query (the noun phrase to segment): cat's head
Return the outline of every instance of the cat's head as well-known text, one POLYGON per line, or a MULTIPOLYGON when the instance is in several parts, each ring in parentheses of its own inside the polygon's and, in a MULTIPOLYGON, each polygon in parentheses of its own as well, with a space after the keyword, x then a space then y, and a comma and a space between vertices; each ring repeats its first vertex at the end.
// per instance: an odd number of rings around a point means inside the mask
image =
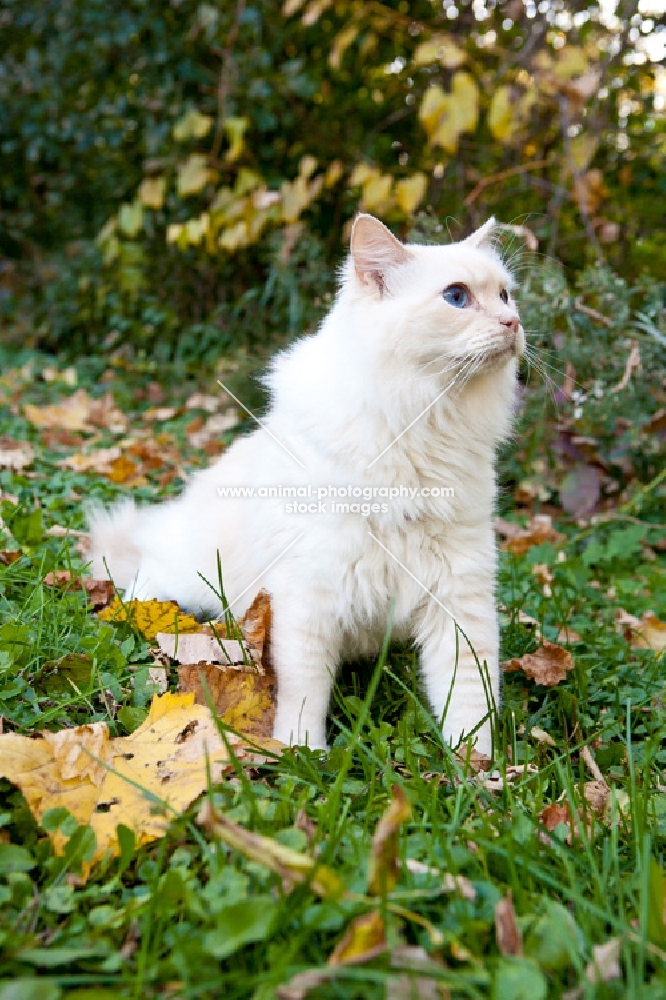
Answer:
POLYGON ((493 218, 464 241, 450 245, 432 246, 400 243, 380 221, 369 215, 361 214, 355 219, 351 239, 351 252, 344 274, 342 292, 367 326, 369 337, 384 338, 384 345, 396 359, 434 376, 464 371, 467 375, 515 363, 525 348, 525 337, 512 295, 513 279, 494 246, 496 224, 493 218))

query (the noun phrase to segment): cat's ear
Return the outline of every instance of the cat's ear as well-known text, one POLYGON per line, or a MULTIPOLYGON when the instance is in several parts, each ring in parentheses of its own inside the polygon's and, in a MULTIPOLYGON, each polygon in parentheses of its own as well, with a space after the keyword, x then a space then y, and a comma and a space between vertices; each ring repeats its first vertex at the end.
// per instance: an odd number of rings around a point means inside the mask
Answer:
POLYGON ((351 236, 351 255, 355 272, 362 283, 373 287, 383 293, 390 284, 390 274, 392 270, 408 262, 411 255, 405 246, 376 218, 368 214, 359 214, 354 221, 351 236))
POLYGON ((494 217, 491 217, 479 228, 467 238, 464 242, 468 245, 478 249, 495 249, 495 240, 499 227, 494 217))

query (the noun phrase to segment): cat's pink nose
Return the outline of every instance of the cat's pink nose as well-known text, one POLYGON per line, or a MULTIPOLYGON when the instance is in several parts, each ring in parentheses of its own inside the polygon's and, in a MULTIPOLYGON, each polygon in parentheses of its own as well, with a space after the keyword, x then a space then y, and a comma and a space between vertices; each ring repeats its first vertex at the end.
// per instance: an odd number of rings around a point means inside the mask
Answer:
POLYGON ((514 336, 517 334, 520 325, 520 321, 518 315, 514 314, 507 319, 502 319, 502 325, 508 328, 514 336))

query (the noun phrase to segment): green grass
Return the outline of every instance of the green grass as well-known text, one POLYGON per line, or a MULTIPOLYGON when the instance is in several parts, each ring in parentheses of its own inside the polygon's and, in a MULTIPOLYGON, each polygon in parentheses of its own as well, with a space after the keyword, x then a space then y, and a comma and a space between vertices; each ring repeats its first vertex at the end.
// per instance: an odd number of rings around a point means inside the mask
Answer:
MULTIPOLYGON (((500 750, 494 765, 502 778, 510 765, 521 767, 492 792, 443 745, 436 723, 424 709, 412 650, 391 645, 384 662, 348 664, 336 688, 329 755, 298 749, 233 777, 209 792, 215 806, 242 826, 319 857, 355 894, 364 894, 372 834, 397 784, 412 807, 399 839, 399 859, 423 862, 422 873, 403 867, 388 900, 428 921, 441 936, 379 904, 387 922, 390 951, 366 963, 342 968, 308 994, 319 1000, 442 997, 538 1000, 542 997, 666 998, 663 861, 666 832, 666 718, 663 657, 632 647, 613 621, 620 606, 636 615, 649 608, 666 620, 666 569, 663 552, 664 485, 647 454, 638 474, 605 465, 618 484, 608 520, 579 524, 563 515, 556 504, 558 478, 568 470, 565 459, 555 461, 545 504, 568 539, 560 551, 545 544, 520 557, 502 553, 499 598, 502 608, 503 660, 536 648, 535 630, 519 621, 519 611, 535 617, 552 641, 566 621, 581 637, 572 647, 576 667, 557 688, 538 687, 519 673, 506 674, 500 717, 500 750), (523 957, 502 956, 495 937, 495 906, 511 893, 524 943, 523 957), (430 987, 398 985, 404 945, 421 946, 430 957, 430 987), (620 938, 620 976, 603 983, 585 975, 595 948, 613 938, 620 938), (606 812, 596 816, 584 797, 584 784, 594 778, 580 754, 589 746, 610 788, 606 812), (578 820, 572 837, 564 823, 548 833, 538 817, 553 802, 568 803, 578 820), (474 889, 467 897, 446 887, 445 873, 464 876, 474 889), (546 597, 532 567, 546 564, 551 571, 551 594, 546 597), (301 813, 315 825, 312 844, 295 820, 301 813)), ((307 883, 290 890, 266 868, 208 839, 195 822, 196 806, 176 820, 164 839, 139 850, 125 837, 122 854, 95 867, 87 883, 76 877, 93 847, 89 830, 58 814, 45 821, 71 834, 64 856, 55 857, 46 832, 35 823, 20 792, 6 781, 0 783, 0 1000, 172 997, 268 1000, 298 971, 322 968, 353 918, 370 907, 367 902, 320 899, 307 883)), ((21 473, 0 472, 4 526, 0 549, 20 549, 20 559, 0 569, 0 710, 4 729, 27 733, 104 719, 115 736, 131 731, 144 717, 151 695, 148 644, 127 625, 113 628, 89 613, 82 593, 43 586, 47 571, 83 566, 72 542, 46 533, 53 524, 83 528, 82 497, 110 500, 124 491, 102 477, 68 471, 56 465, 62 455, 23 419, 21 405, 56 399, 72 389, 38 378, 48 359, 27 355, 4 358, 0 433, 34 442, 35 464, 21 473), (83 654, 76 689, 59 681, 53 664, 70 654, 83 654)), ((151 377, 170 385, 165 402, 182 401, 195 387, 176 371, 143 365, 119 367, 109 386, 99 386, 106 361, 96 358, 77 364, 80 383, 96 394, 109 387, 135 428, 148 404, 135 393, 151 377)), ((558 427, 542 390, 534 390, 522 433, 504 459, 504 512, 514 508, 510 491, 526 479, 558 427)), ((646 401, 637 388, 630 454, 660 400, 646 401)), ((188 454, 183 430, 192 414, 180 414, 165 426, 172 446, 188 454)), ((626 400, 607 397, 605 405, 626 414, 626 400)), ((137 495, 155 498, 155 480, 150 478, 137 495)), ((602 447, 610 415, 597 420, 602 447)), ((198 387, 212 392, 213 375, 198 387)), ((99 448, 112 440, 100 431, 99 448)), ((624 354, 613 365, 622 374, 624 354)))

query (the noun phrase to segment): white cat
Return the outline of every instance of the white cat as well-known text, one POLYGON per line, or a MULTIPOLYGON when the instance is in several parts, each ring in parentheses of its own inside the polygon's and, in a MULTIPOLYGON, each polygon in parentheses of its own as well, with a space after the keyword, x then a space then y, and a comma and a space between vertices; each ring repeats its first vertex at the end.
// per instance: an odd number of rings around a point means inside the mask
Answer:
POLYGON ((218 552, 226 597, 235 615, 241 615, 262 587, 270 593, 273 613, 272 654, 278 685, 274 736, 282 741, 326 747, 325 719, 336 668, 344 657, 378 653, 394 601, 394 637, 416 640, 425 688, 446 739, 455 744, 474 729, 478 750, 491 753, 491 706, 499 699, 498 624, 494 597, 496 552, 492 525, 496 447, 509 433, 514 405, 517 359, 524 349, 524 335, 510 292, 512 278, 493 247, 494 219, 461 243, 445 246, 402 245, 375 217, 360 214, 353 225, 349 255, 335 304, 315 335, 305 337, 277 356, 267 380, 273 401, 261 427, 236 441, 209 470, 196 473, 180 498, 138 510, 132 502, 91 513, 95 575, 106 575, 105 564, 116 584, 140 598, 175 599, 184 608, 219 613, 218 552), (226 487, 254 488, 255 496, 223 496, 226 487))

